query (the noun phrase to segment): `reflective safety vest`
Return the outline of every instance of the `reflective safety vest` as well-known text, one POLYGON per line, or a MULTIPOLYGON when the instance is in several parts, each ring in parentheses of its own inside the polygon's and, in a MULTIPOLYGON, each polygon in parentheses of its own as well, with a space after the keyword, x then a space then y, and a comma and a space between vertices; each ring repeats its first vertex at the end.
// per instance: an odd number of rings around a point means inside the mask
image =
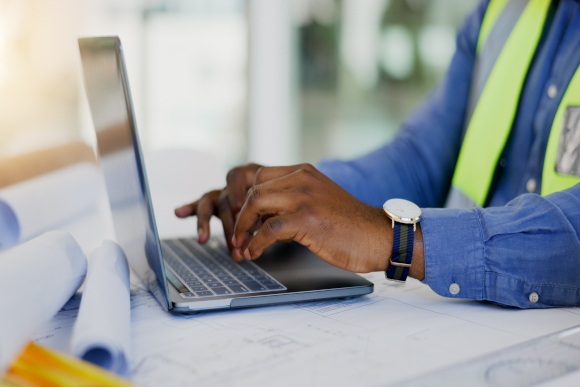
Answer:
MULTIPOLYGON (((464 137, 452 181, 452 185, 445 207, 458 208, 467 208, 485 205, 498 163, 512 128, 525 78, 542 33, 546 17, 550 4, 550 0, 491 0, 486 11, 479 34, 476 57, 465 121, 464 137)), ((577 152, 577 148, 571 150, 566 148, 567 142, 561 135, 565 115, 570 114, 570 107, 580 107, 580 71, 577 70, 567 88, 553 121, 545 155, 542 177, 541 196, 569 188, 580 182, 578 173, 572 174, 556 170, 556 158, 567 157, 571 160, 570 152, 577 152)))

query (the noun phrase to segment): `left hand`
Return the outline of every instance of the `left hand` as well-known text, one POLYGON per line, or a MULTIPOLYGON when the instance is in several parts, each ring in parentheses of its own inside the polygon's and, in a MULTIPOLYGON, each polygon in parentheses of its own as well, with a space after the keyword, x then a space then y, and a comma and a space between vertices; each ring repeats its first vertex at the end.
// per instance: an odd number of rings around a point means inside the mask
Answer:
POLYGON ((293 240, 309 248, 312 252, 325 261, 340 268, 354 272, 385 271, 388 267, 392 246, 393 232, 390 221, 382 209, 365 204, 354 197, 309 164, 285 167, 263 167, 257 173, 254 185, 248 192, 246 201, 237 218, 232 243, 243 251, 246 259, 257 259, 266 248, 276 242, 293 240), (258 231, 254 236, 254 230, 258 227, 258 231))

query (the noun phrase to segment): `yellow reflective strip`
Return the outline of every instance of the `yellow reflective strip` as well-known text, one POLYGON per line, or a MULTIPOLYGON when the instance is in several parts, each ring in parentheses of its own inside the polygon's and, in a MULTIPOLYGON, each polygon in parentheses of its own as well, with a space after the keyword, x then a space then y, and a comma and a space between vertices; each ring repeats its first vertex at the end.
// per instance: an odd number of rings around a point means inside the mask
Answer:
POLYGON ((505 44, 491 72, 475 110, 467 130, 460 152, 452 183, 478 206, 484 205, 493 177, 497 163, 509 135, 517 108, 523 83, 542 31, 545 18, 550 2, 546 0, 531 0, 526 7, 505 44))
POLYGON ((477 46, 476 53, 479 54, 485 43, 489 34, 498 18, 509 1, 510 0, 491 0, 488 6, 483 19, 479 34, 477 46))
POLYGON ((570 106, 580 106, 580 67, 576 71, 563 97, 555 116, 552 126, 549 138, 545 156, 542 177, 541 195, 543 196, 570 188, 580 182, 580 177, 559 174, 555 170, 555 163, 562 127, 562 123, 565 113, 566 108, 570 106))

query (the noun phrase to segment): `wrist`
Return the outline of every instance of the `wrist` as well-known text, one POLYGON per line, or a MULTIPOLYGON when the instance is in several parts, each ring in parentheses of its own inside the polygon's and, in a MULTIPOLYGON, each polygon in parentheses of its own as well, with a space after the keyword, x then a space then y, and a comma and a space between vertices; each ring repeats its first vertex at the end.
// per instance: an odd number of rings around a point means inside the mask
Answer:
POLYGON ((421 215, 421 210, 414 204, 402 199, 393 199, 386 202, 383 208, 383 216, 387 221, 387 230, 385 234, 385 238, 388 242, 388 247, 384 250, 384 257, 377 266, 377 270, 385 271, 387 278, 391 279, 404 281, 408 276, 421 280, 425 278, 423 236, 421 226, 419 222, 421 215), (391 268, 393 259, 396 259, 397 267, 391 268), (396 249, 394 243, 398 244, 396 249), (410 252, 412 256, 408 255, 410 252))
POLYGON ((372 250, 371 253, 374 262, 372 271, 385 271, 388 269, 390 262, 390 258, 392 250, 394 231, 391 224, 391 220, 387 217, 382 209, 377 208, 377 236, 375 246, 372 250))
POLYGON ((416 228, 413 249, 413 253, 412 262, 409 273, 409 276, 421 280, 425 278, 424 252, 422 229, 420 223, 418 223, 416 228))

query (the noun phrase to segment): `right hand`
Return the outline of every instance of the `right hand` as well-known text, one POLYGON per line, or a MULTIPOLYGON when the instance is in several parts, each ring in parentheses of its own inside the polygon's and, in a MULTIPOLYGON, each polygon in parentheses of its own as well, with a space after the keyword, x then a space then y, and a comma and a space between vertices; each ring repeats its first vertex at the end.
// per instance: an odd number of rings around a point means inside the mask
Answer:
POLYGON ((223 226, 225 237, 233 259, 237 262, 242 262, 244 258, 240 249, 236 248, 232 245, 232 238, 236 219, 245 202, 247 192, 254 184, 255 178, 258 171, 262 166, 257 164, 248 164, 248 165, 237 167, 228 172, 226 180, 226 187, 221 190, 214 190, 206 193, 199 199, 191 203, 175 209, 175 213, 177 217, 184 218, 191 216, 197 216, 198 240, 201 244, 205 243, 209 240, 210 234, 210 230, 209 221, 212 216, 216 216, 221 219, 223 226))

